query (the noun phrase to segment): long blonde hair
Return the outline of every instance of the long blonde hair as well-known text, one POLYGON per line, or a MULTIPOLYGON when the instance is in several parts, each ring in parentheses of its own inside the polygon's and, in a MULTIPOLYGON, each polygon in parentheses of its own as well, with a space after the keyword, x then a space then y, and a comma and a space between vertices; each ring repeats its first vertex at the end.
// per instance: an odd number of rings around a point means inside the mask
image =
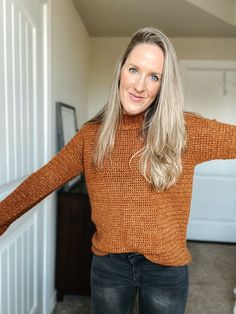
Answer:
POLYGON ((183 98, 178 67, 177 59, 174 48, 167 37, 160 31, 154 28, 148 27, 139 30, 133 35, 126 49, 117 66, 107 103, 103 108, 90 122, 101 122, 94 154, 94 163, 97 168, 100 168, 106 154, 110 154, 115 144, 115 136, 117 128, 122 118, 122 106, 120 101, 119 88, 120 73, 122 67, 133 48, 137 45, 143 43, 148 43, 158 45, 163 51, 165 57, 162 78, 161 87, 157 96, 154 102, 148 109, 145 114, 142 131, 145 141, 145 145, 141 151, 135 153, 133 157, 140 156, 140 172, 151 185, 156 188, 162 190, 171 186, 176 182, 182 171, 182 163, 181 156, 185 146, 185 128, 183 112, 183 98))

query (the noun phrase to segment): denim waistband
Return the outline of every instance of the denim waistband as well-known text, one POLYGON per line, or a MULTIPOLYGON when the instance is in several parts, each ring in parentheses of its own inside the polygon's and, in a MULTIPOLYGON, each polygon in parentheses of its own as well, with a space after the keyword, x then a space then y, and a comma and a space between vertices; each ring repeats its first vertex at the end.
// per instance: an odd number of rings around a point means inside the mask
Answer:
POLYGON ((124 261, 129 262, 132 264, 135 262, 140 261, 147 260, 144 256, 143 254, 135 252, 131 252, 127 253, 113 253, 107 254, 111 257, 113 257, 124 261))

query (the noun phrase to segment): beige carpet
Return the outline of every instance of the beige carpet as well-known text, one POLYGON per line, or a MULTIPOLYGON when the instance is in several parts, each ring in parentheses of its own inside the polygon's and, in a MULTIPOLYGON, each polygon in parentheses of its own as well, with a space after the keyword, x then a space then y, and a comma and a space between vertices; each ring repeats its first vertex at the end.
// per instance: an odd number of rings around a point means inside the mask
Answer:
MULTIPOLYGON (((219 244, 209 243, 189 242, 188 245, 193 257, 193 261, 190 267, 190 288, 188 301, 187 305, 186 314, 232 314, 234 302, 233 289, 236 285, 236 244, 219 244)), ((58 302, 53 313, 54 314, 91 314, 90 305, 90 299, 87 297, 66 295, 63 302, 58 302)), ((134 313, 138 313, 136 308, 134 313)))
POLYGON ((233 314, 233 309, 234 301, 233 288, 236 287, 236 245, 195 243, 190 241, 189 248, 192 254, 193 261, 190 267, 190 286, 189 297, 186 312, 188 314, 233 314))

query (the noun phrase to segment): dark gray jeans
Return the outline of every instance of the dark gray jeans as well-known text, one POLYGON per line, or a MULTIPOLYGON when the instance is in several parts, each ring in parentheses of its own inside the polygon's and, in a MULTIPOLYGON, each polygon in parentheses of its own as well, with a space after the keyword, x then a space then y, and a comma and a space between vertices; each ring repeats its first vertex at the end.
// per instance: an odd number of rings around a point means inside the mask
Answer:
POLYGON ((142 255, 137 253, 126 253, 124 254, 110 254, 103 256, 98 256, 94 255, 91 270, 91 284, 92 314, 131 314, 133 309, 136 297, 138 294, 139 313, 144 314, 184 314, 188 292, 188 266, 163 266, 151 262, 142 255))

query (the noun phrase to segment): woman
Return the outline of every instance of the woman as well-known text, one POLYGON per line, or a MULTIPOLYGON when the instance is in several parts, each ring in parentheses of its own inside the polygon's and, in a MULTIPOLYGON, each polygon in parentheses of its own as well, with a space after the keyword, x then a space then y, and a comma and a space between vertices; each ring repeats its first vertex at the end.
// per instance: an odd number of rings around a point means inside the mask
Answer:
POLYGON ((186 243, 186 230, 189 216, 194 166, 207 160, 236 158, 236 127, 183 112, 183 103, 177 62, 174 50, 168 38, 158 30, 151 28, 144 28, 134 34, 118 66, 112 85, 109 100, 100 113, 84 125, 71 141, 47 164, 24 181, 16 190, 0 203, 0 232, 4 232, 11 222, 36 204, 54 190, 83 171, 85 176, 92 207, 92 217, 97 229, 92 242, 92 249, 94 254, 91 272, 91 288, 93 313, 98 314, 115 313, 120 314, 131 313, 135 299, 138 293, 140 313, 152 314, 157 313, 184 314, 188 291, 188 265, 191 259, 186 243))

